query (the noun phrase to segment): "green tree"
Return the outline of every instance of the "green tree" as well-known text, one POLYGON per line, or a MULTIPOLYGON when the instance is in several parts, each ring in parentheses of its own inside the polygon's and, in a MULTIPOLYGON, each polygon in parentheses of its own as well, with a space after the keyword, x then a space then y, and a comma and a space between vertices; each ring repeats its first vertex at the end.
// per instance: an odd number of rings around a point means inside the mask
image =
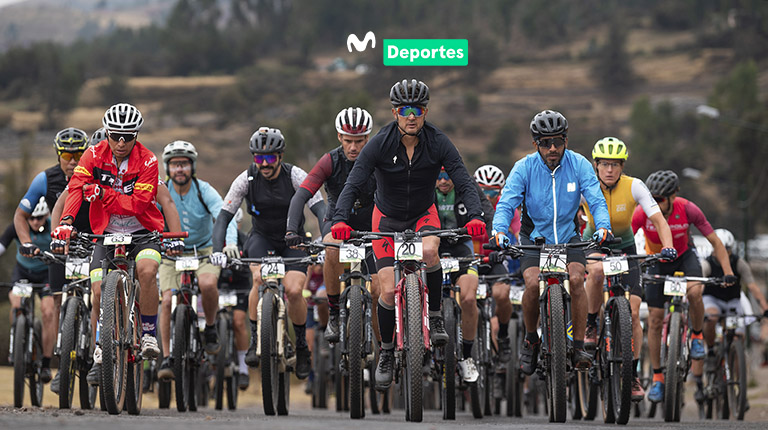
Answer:
POLYGON ((624 94, 631 90, 634 85, 638 82, 638 78, 633 70, 630 57, 626 49, 626 43, 627 39, 626 28, 623 22, 614 22, 609 27, 609 33, 606 42, 598 51, 596 60, 592 70, 595 79, 602 89, 608 94, 624 94))

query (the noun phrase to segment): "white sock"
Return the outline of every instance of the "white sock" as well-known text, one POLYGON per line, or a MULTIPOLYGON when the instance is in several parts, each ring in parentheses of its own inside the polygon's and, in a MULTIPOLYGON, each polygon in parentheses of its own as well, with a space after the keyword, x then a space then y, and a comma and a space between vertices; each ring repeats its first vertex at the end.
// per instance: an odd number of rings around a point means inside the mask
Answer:
POLYGON ((239 350, 237 351, 239 367, 239 372, 243 374, 248 374, 248 367, 245 362, 245 358, 247 351, 248 350, 239 350))

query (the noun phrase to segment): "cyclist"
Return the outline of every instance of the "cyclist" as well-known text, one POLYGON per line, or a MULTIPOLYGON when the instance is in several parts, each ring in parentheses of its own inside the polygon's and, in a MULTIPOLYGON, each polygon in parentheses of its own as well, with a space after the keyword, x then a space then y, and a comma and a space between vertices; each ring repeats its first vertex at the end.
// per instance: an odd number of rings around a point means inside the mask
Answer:
MULTIPOLYGON (((732 233, 726 229, 715 229, 715 233, 725 247, 728 254, 728 258, 737 280, 734 285, 724 288, 708 284, 704 287, 702 299, 705 315, 711 316, 704 319, 703 333, 708 349, 708 356, 714 358, 715 327, 720 314, 729 312, 733 309, 740 315, 744 315, 745 311, 741 305, 741 286, 745 284, 760 306, 764 316, 768 318, 768 303, 761 289, 756 282, 748 263, 734 252, 735 239, 732 233)), ((722 277, 724 272, 718 260, 712 254, 701 260, 702 276, 722 277)), ((703 387, 698 385, 695 397, 697 401, 704 398, 703 387)))
MULTIPOLYGON (((224 202, 218 192, 207 182, 197 178, 196 172, 198 152, 190 142, 177 140, 165 146, 162 156, 165 169, 171 185, 169 191, 179 213, 183 231, 189 232, 189 236, 184 242, 186 256, 210 255, 212 251, 212 235, 214 222, 224 202)), ((206 260, 200 262, 196 275, 206 322, 204 330, 205 351, 209 354, 216 354, 220 348, 215 322, 218 309, 218 296, 217 283, 221 268, 206 260)), ((173 260, 162 260, 159 270, 159 279, 162 296, 162 307, 159 320, 162 337, 164 357, 158 371, 158 377, 169 379, 173 377, 172 365, 170 359, 170 327, 172 290, 179 287, 179 275, 175 268, 173 260)), ((227 246, 223 249, 233 258, 239 257, 237 246, 237 230, 235 222, 231 222, 227 229, 227 246)))
MULTIPOLYGON (((335 210, 336 203, 352 168, 360 153, 368 141, 373 125, 372 117, 366 110, 358 107, 347 107, 338 113, 335 120, 335 125, 340 146, 325 154, 310 171, 300 188, 292 198, 286 230, 286 243, 290 246, 300 243, 302 239, 297 233, 303 208, 306 201, 324 185, 328 201, 326 220, 329 221, 335 210)), ((329 317, 324 337, 330 342, 339 342, 339 308, 340 286, 339 277, 344 271, 344 265, 339 262, 339 250, 328 246, 323 267, 323 276, 328 297, 329 317)), ((355 202, 349 224, 357 230, 370 231, 373 208, 373 198, 376 187, 375 179, 371 176, 366 183, 364 189, 355 202)), ((373 268, 375 263, 371 253, 363 266, 366 272, 372 273, 373 319, 376 327, 376 304, 379 294, 379 279, 373 268)), ((325 221, 322 229, 323 241, 340 243, 330 234, 330 225, 325 221)))
MULTIPOLYGON (((65 188, 88 144, 88 138, 85 132, 76 128, 69 127, 61 130, 54 136, 54 148, 57 152, 58 160, 57 164, 38 174, 33 180, 21 201, 14 214, 14 223, 21 245, 19 249, 22 256, 29 257, 39 252, 35 244, 31 241, 28 222, 35 204, 43 197, 49 209, 54 207, 56 200, 65 188)), ((51 374, 49 366, 56 340, 61 301, 60 293, 65 282, 64 265, 60 264, 51 264, 48 268, 48 279, 51 285, 52 300, 44 299, 41 303, 43 326, 43 343, 42 378, 45 383, 50 381, 51 374)), ((87 213, 77 217, 78 227, 84 227, 88 225, 87 213)))
MULTIPOLYGON (((254 162, 234 180, 225 198, 224 205, 218 216, 214 227, 212 263, 226 267, 227 255, 222 251, 227 226, 244 199, 247 201, 247 210, 252 220, 252 229, 244 246, 244 255, 250 258, 265 257, 270 250, 283 257, 301 257, 306 255, 305 251, 289 248, 285 241, 286 225, 290 200, 306 177, 306 172, 297 166, 282 161, 286 141, 278 128, 261 127, 250 137, 249 146, 254 162)), ((310 355, 305 337, 307 305, 302 293, 306 275, 306 265, 287 265, 283 282, 287 301, 288 315, 293 323, 296 339, 296 376, 304 380, 310 373, 310 355)), ((262 282, 259 265, 252 265, 253 286, 249 296, 249 314, 251 329, 251 344, 245 358, 246 364, 257 367, 259 358, 256 353, 257 337, 257 319, 258 289, 262 282)), ((321 193, 316 193, 307 203, 321 224, 326 208, 321 193)), ((303 229, 299 229, 299 234, 304 235, 303 229)))
MULTIPOLYGON (((85 152, 68 185, 68 192, 59 226, 51 233, 54 239, 51 246, 54 251, 66 250, 71 235, 75 229, 73 224, 84 200, 91 203, 89 210, 91 228, 95 234, 110 233, 145 233, 151 231, 163 231, 164 224, 162 214, 155 204, 159 171, 156 157, 136 139, 144 121, 140 111, 132 105, 120 102, 107 109, 102 120, 108 138, 85 152)), ((146 359, 156 359, 160 353, 156 338, 156 327, 158 300, 156 276, 160 260, 159 244, 137 244, 129 247, 131 258, 135 258, 137 278, 144 292, 140 297, 140 316, 142 325, 141 354, 146 359)), ((94 248, 90 267, 94 304, 100 301, 102 274, 101 265, 106 251, 104 247, 98 246, 94 248)), ((94 352, 94 364, 86 377, 89 383, 98 383, 101 372, 101 348, 97 345, 94 352)), ((185 248, 182 240, 172 240, 166 246, 167 252, 178 255, 185 248)))
MULTIPOLYGON (((589 163, 583 156, 567 149, 568 121, 561 113, 551 110, 544 110, 534 116, 530 126, 535 152, 516 162, 507 180, 496 208, 490 245, 506 248, 511 242, 507 233, 516 207, 523 205, 522 224, 519 241, 524 245, 531 245, 536 237, 543 236, 547 243, 559 244, 579 241, 575 221, 582 194, 593 211, 598 229, 592 237, 600 243, 612 240, 612 235, 607 208, 597 180, 589 163)), ((539 251, 527 251, 520 261, 526 287, 523 296, 523 311, 526 334, 521 353, 521 371, 530 375, 536 370, 540 342, 537 331, 539 314, 538 300, 539 251)), ((586 299, 583 284, 586 260, 582 250, 568 248, 567 255, 572 305, 574 367, 581 369, 591 367, 591 357, 584 349, 584 338, 586 318, 586 299)))
MULTIPOLYGON (((472 349, 477 331, 478 315, 477 301, 478 275, 478 266, 471 266, 452 274, 451 279, 460 289, 460 303, 462 311, 461 323, 463 359, 458 362, 460 374, 466 382, 475 382, 479 376, 477 368, 472 357, 472 349)), ((469 221, 466 217, 468 212, 462 198, 456 192, 454 184, 444 169, 438 174, 435 196, 438 215, 442 229, 453 229, 469 221)), ((447 253, 454 257, 471 257, 474 253, 472 238, 467 239, 453 245, 442 239, 438 250, 440 256, 447 253)), ((492 206, 479 186, 475 185, 486 223, 489 224, 493 217, 494 211, 492 206)), ((486 239, 487 235, 483 235, 478 239, 486 239)))
MULTIPOLYGON (((475 187, 454 145, 443 132, 426 120, 429 89, 422 81, 405 79, 391 86, 390 97, 394 121, 382 128, 361 151, 336 204, 332 229, 333 237, 338 240, 347 240, 354 229, 348 223, 356 199, 364 195, 370 176, 375 175, 377 187, 374 204, 372 224, 373 231, 391 232, 409 229, 423 231, 439 229, 440 225, 435 204, 434 184, 443 166, 452 179, 467 208, 468 232, 472 236, 485 234, 485 223, 482 218, 482 211, 475 187)), ((394 302, 394 248, 392 239, 381 239, 373 243, 381 291, 377 312, 382 343, 375 377, 377 390, 385 390, 390 386, 393 374, 395 313, 394 302)), ((442 275, 438 252, 439 238, 432 236, 423 238, 423 251, 428 289, 430 335, 433 345, 438 346, 445 344, 448 338, 440 312, 442 275)))
MULTIPOLYGON (((673 246, 671 231, 656 202, 642 180, 622 174, 628 155, 627 145, 616 137, 604 137, 596 142, 592 151, 595 171, 608 206, 612 231, 616 236, 622 239, 619 245, 609 245, 610 248, 619 249, 625 254, 634 255, 636 251, 631 222, 632 215, 635 207, 640 206, 659 234, 663 246, 660 252, 666 260, 671 261, 677 257, 677 252, 673 246)), ((633 351, 634 362, 632 367, 635 377, 632 387, 632 399, 638 401, 643 399, 645 394, 637 373, 637 369, 643 338, 643 330, 640 323, 639 310, 642 299, 642 288, 640 284, 640 272, 639 263, 633 259, 629 264, 629 273, 624 276, 624 281, 630 288, 630 301, 632 321, 633 341, 636 346, 633 351)), ((598 327, 597 317, 603 300, 602 290, 604 277, 601 261, 590 261, 587 266, 587 274, 586 288, 588 300, 587 328, 585 338, 585 347, 594 349, 597 343, 598 327)), ((595 232, 594 220, 588 208, 584 208, 588 221, 582 236, 587 239, 595 232)), ((601 253, 597 250, 587 250, 587 256, 601 253)))
MULTIPOLYGON (((663 275, 672 275, 678 270, 689 276, 702 276, 701 266, 694 249, 689 247, 689 229, 692 224, 706 237, 713 247, 713 253, 721 265, 725 274, 724 278, 726 285, 732 285, 736 283, 726 250, 701 210, 692 202, 676 195, 679 189, 678 176, 671 170, 659 170, 649 175, 646 181, 648 188, 659 207, 670 228, 673 238, 673 245, 679 257, 673 261, 657 263, 649 267, 649 273, 663 275)), ((647 336, 651 361, 653 368, 653 383, 647 398, 653 402, 661 402, 664 397, 664 375, 660 360, 661 333, 663 322, 665 297, 663 293, 663 283, 645 283, 645 297, 649 310, 649 328, 647 336)), ((689 304, 691 333, 690 357, 697 362, 705 357, 705 351, 702 333, 704 310, 702 299, 702 284, 697 282, 688 282, 687 287, 687 296, 689 304)), ((640 227, 644 230, 646 242, 646 253, 653 254, 662 251, 661 240, 655 226, 643 210, 639 207, 634 210, 632 221, 632 228, 635 233, 640 227)), ((702 373, 702 366, 692 366, 692 373, 697 383, 701 381, 702 373)))
MULTIPOLYGON (((495 318, 492 322, 499 348, 499 361, 504 364, 510 360, 512 352, 508 331, 508 327, 513 311, 513 307, 509 299, 510 285, 504 282, 495 282, 492 286, 492 293, 496 307, 495 318)), ((506 182, 503 172, 497 167, 493 165, 485 165, 478 168, 474 173, 475 180, 482 189, 487 200, 493 205, 494 211, 506 182)), ((513 273, 519 270, 519 260, 500 256, 497 252, 481 248, 483 244, 488 243, 488 237, 476 242, 481 253, 488 255, 491 263, 489 275, 502 275, 508 273, 513 273)), ((508 230, 515 237, 510 242, 517 244, 521 225, 519 209, 515 209, 513 218, 508 230)))

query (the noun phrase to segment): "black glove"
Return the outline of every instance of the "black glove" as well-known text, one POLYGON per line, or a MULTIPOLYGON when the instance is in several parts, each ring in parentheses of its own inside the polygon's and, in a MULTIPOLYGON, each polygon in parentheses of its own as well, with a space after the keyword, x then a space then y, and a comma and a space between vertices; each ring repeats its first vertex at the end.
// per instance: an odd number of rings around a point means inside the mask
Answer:
POLYGON ((285 233, 285 240, 286 244, 288 247, 292 247, 301 244, 303 240, 303 238, 296 233, 290 231, 285 233))
POLYGON ((763 318, 768 318, 768 309, 764 311, 763 314, 763 318))
POLYGON ((729 287, 734 285, 738 282, 738 278, 734 275, 726 275, 723 277, 723 281, 726 287, 729 287))
POLYGON ((503 262, 505 258, 505 255, 497 251, 492 251, 488 256, 489 262, 493 264, 497 264, 503 262))
POLYGON ((27 257, 31 257, 36 254, 39 250, 39 248, 35 244, 31 242, 28 242, 23 244, 19 247, 19 251, 22 256, 27 257))
POLYGON ((678 256, 677 251, 675 248, 663 248, 661 251, 661 258, 660 260, 664 262, 669 262, 674 261, 677 257, 678 256))

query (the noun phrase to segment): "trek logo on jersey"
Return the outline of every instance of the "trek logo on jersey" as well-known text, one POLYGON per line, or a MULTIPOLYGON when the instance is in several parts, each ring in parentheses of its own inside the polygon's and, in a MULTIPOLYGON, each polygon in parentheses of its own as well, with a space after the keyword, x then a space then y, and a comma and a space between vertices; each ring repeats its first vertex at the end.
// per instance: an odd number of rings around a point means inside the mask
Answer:
POLYGON ((575 192, 576 190, 576 183, 574 182, 569 182, 567 185, 567 192, 575 192))
POLYGON ((616 206, 616 212, 622 212, 626 211, 626 204, 620 204, 616 206))

